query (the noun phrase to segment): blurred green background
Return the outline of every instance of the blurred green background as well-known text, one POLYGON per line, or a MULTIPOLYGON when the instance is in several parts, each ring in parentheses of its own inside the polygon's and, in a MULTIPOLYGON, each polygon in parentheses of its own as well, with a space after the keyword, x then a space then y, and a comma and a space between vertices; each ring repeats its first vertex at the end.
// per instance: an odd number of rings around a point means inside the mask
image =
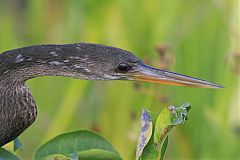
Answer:
MULTIPOLYGON (((126 160, 134 159, 136 143, 140 119, 141 107, 143 106, 153 111, 159 112, 163 106, 172 105, 180 105, 187 100, 193 106, 189 116, 189 120, 185 125, 174 128, 170 136, 166 159, 240 159, 240 80, 239 76, 240 62, 239 36, 240 32, 239 12, 240 0, 116 0, 0 0, 0 52, 34 44, 91 42, 114 46, 131 51, 150 65, 209 80, 224 85, 225 89, 217 90, 188 88, 145 83, 141 83, 117 81, 83 81, 60 77, 43 77, 31 80, 27 82, 31 89, 38 106, 38 117, 34 124, 21 135, 20 139, 24 145, 24 150, 17 154, 25 159, 32 159, 35 150, 42 144, 55 136, 65 132, 81 129, 96 130, 109 140, 126 160)), ((11 143, 5 147, 11 149, 11 143)))

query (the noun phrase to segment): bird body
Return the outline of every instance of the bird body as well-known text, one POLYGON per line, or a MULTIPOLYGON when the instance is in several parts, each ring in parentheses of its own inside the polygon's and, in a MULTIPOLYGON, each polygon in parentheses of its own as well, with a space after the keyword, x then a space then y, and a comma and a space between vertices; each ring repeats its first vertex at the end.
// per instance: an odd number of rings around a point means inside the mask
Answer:
POLYGON ((151 67, 146 65, 139 59, 130 52, 117 48, 102 45, 85 43, 76 43, 78 44, 55 45, 36 45, 8 51, 0 54, 0 147, 18 137, 19 135, 35 121, 37 114, 37 108, 33 97, 25 82, 30 79, 41 76, 62 76, 88 80, 132 80, 145 81, 185 86, 212 88, 221 88, 221 86, 210 82, 175 73, 157 69, 151 67))

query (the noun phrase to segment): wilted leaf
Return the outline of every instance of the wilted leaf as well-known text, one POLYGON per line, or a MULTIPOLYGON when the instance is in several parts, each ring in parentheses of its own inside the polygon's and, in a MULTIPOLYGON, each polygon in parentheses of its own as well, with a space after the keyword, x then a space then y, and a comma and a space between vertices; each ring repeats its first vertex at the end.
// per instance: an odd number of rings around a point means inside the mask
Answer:
POLYGON ((148 111, 144 109, 142 110, 141 123, 141 127, 138 139, 137 146, 136 156, 136 160, 138 160, 141 155, 143 151, 143 150, 149 141, 150 139, 151 138, 153 125, 152 124, 152 120, 150 116, 148 111))
POLYGON ((36 160, 40 160, 44 159, 44 158, 54 154, 60 154, 66 156, 68 156, 73 153, 77 153, 90 150, 93 149, 97 149, 104 150, 109 152, 113 152, 120 159, 121 159, 119 154, 118 153, 109 142, 99 135, 95 133, 88 131, 78 131, 74 132, 68 133, 61 135, 60 135, 53 139, 48 142, 39 148, 35 155, 36 160))
POLYGON ((171 125, 177 125, 185 123, 185 122, 187 119, 188 112, 191 108, 191 105, 189 103, 185 102, 182 106, 176 108, 172 106, 169 107, 173 114, 172 113, 171 120, 171 125))

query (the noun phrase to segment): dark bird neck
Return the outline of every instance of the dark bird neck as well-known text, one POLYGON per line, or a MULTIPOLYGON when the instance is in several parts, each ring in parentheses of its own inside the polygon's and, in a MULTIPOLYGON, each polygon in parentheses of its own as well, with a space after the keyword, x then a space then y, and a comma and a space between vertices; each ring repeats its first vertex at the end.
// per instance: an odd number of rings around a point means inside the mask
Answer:
MULTIPOLYGON (((95 53, 102 50, 106 50, 105 46, 83 43, 78 44, 58 45, 39 45, 22 48, 9 51, 0 54, 0 73, 2 77, 5 76, 5 77, 0 79, 1 80, 5 80, 8 84, 10 80, 15 83, 22 83, 29 79, 34 78, 40 76, 64 76, 77 78, 82 79, 98 79, 102 77, 97 74, 90 73, 86 66, 95 65, 93 61, 87 60, 92 58, 90 57, 94 55, 95 61, 101 61, 101 55, 97 56, 95 53)), ((104 79, 104 77, 101 78, 104 79)))
MULTIPOLYGON (((0 146, 5 144, 16 138, 28 127, 34 122, 37 114, 37 109, 33 98, 29 90, 25 84, 26 80, 40 76, 64 76, 82 79, 103 80, 109 78, 104 76, 100 71, 91 70, 91 66, 106 65, 105 63, 95 63, 96 61, 101 62, 101 61, 105 62, 106 58, 96 54, 96 52, 106 52, 111 51, 105 46, 82 43, 78 44, 60 45, 41 45, 22 48, 9 51, 0 54, 0 146)), ((113 51, 115 48, 111 48, 113 51)))
MULTIPOLYGON (((4 145, 17 137, 27 128, 33 123, 37 115, 37 108, 35 104, 34 99, 25 83, 26 80, 36 77, 41 76, 47 75, 66 76, 72 76, 63 68, 67 68, 68 64, 74 60, 66 60, 69 59, 63 56, 61 52, 64 48, 63 46, 54 47, 54 45, 50 45, 48 46, 39 46, 29 47, 8 51, 0 55, 0 146, 4 145)), ((72 53, 72 58, 74 57, 72 53)))
POLYGON ((29 90, 26 86, 22 84, 18 85, 10 85, 12 84, 6 85, 2 85, 2 82, 0 82, 0 146, 1 146, 11 141, 16 138, 27 128, 33 123, 37 115, 37 109, 33 98, 29 90))

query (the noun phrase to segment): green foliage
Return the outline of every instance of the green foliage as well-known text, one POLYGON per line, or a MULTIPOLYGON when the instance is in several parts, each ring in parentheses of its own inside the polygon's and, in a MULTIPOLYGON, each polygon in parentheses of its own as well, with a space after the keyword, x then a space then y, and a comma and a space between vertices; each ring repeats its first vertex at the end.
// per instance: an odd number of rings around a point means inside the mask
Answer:
POLYGON ((45 160, 70 160, 72 159, 68 157, 61 154, 55 154, 48 156, 43 159, 45 160))
MULTIPOLYGON (((63 134, 56 137, 46 143, 37 150, 35 156, 35 160, 78 160, 120 160, 122 159, 119 154, 109 142, 102 137, 96 133, 84 130, 80 130, 82 131, 77 131, 63 134)), ((190 106, 188 103, 186 103, 180 107, 169 106, 168 108, 164 108, 158 116, 156 113, 147 111, 148 110, 143 109, 141 119, 141 127, 139 136, 138 141, 136 155, 136 160, 140 159, 143 160, 157 160, 161 158, 162 160, 166 151, 168 143, 168 138, 166 138, 171 128, 177 125, 184 123, 187 118, 187 114, 189 110, 190 106)), ((0 153, 0 159, 2 155, 2 157, 6 159, 19 159, 9 152, 1 148, 0 153)), ((17 138, 14 142, 14 151, 18 150, 22 146, 19 140, 17 138)))
POLYGON ((121 159, 118 153, 110 151, 99 149, 91 149, 87 151, 82 151, 78 153, 79 160, 119 160, 121 159))
POLYGON ((81 159, 91 160, 93 159, 97 160, 110 159, 117 159, 115 160, 121 159, 120 156, 110 143, 104 139, 104 138, 97 134, 89 131, 78 131, 74 132, 68 133, 61 135, 60 135, 46 143, 38 149, 35 155, 36 160, 40 160, 45 158, 51 156, 50 159, 52 158, 59 157, 59 155, 69 156, 70 155, 74 153, 78 153, 78 158, 81 159))
POLYGON ((160 160, 163 160, 167 149, 168 143, 168 137, 167 135, 164 141, 161 149, 160 160))
POLYGON ((110 151, 99 149, 88 149, 90 150, 82 151, 76 154, 77 156, 73 158, 71 156, 67 156, 60 154, 55 154, 48 156, 45 158, 43 159, 50 160, 78 160, 76 159, 83 160, 119 160, 121 159, 117 153, 110 151))
POLYGON ((145 110, 142 111, 141 126, 140 135, 139 135, 137 148, 136 155, 136 160, 140 159, 143 160, 162 160, 165 154, 167 147, 168 143, 168 139, 167 137, 170 131, 174 126, 182 124, 186 122, 188 111, 189 111, 191 107, 189 103, 184 103, 181 107, 176 107, 172 106, 166 107, 165 106, 158 116, 145 110))
POLYGON ((162 110, 157 119, 155 127, 154 136, 154 143, 158 145, 156 146, 162 147, 163 142, 165 139, 167 135, 166 133, 167 133, 171 130, 173 126, 185 123, 185 121, 187 118, 187 114, 191 107, 189 103, 185 103, 181 106, 176 108, 173 106, 166 107, 162 110), (164 135, 166 136, 163 136, 164 135))
POLYGON ((0 148, 0 160, 20 160, 20 159, 10 152, 2 148, 0 148))

